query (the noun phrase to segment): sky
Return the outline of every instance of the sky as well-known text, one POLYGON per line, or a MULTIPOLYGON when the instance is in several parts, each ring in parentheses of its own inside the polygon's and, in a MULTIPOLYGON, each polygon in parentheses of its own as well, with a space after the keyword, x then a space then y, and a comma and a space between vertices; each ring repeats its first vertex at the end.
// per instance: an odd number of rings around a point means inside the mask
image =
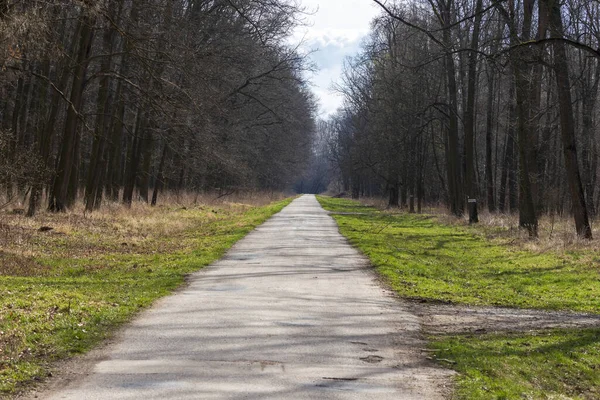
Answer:
POLYGON ((370 22, 379 12, 378 6, 371 0, 301 0, 303 6, 314 15, 306 16, 308 26, 298 27, 293 39, 298 44, 304 37, 303 51, 317 50, 310 56, 318 71, 309 78, 312 83, 313 91, 316 95, 320 104, 320 117, 326 117, 335 112, 342 104, 342 97, 332 89, 333 84, 340 81, 344 59, 348 56, 352 56, 359 52, 361 42, 369 32, 370 22))

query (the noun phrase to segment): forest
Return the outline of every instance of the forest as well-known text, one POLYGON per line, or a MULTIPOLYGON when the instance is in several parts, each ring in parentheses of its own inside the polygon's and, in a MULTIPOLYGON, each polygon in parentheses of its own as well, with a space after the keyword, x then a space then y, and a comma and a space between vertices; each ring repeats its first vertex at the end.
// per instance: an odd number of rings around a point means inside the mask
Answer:
POLYGON ((118 201, 130 206, 134 200, 154 204, 161 192, 214 192, 221 195, 241 190, 280 190, 290 187, 310 156, 316 104, 303 74, 311 67, 299 50, 287 44, 287 38, 302 20, 303 10, 298 3, 279 0, 1 0, 0 7, 0 181, 4 207, 19 202, 30 217, 43 208, 57 213, 71 208, 76 202, 83 201, 88 212, 99 208, 103 201, 118 201))
POLYGON ((380 399, 600 399, 600 249, 598 245, 600 214, 600 0, 0 0, 0 398, 127 398, 380 399), (322 79, 337 75, 342 74, 326 94, 322 79))
POLYGON ((344 106, 334 115, 318 124, 319 146, 311 174, 354 198, 365 196, 387 196, 389 207, 402 207, 411 212, 420 212, 425 204, 437 203, 445 205, 456 216, 468 215, 471 223, 478 221, 478 210, 485 209, 491 213, 518 213, 520 226, 532 237, 538 236, 538 219, 543 214, 573 216, 578 236, 592 239, 591 223, 600 206, 600 191, 598 187, 598 94, 600 78, 600 2, 584 0, 474 0, 431 0, 385 1, 372 0, 382 8, 359 54, 346 62, 342 82, 336 89, 344 95, 344 106), (329 171, 323 179, 323 165, 329 165, 329 171))
POLYGON ((156 203, 161 192, 214 192, 221 195, 247 190, 285 190, 294 186, 298 192, 321 192, 333 188, 352 197, 387 196, 389 206, 420 212, 425 204, 442 204, 457 216, 468 215, 470 222, 477 222, 481 208, 493 213, 519 213, 519 224, 536 238, 539 217, 544 214, 572 215, 578 236, 592 238, 591 222, 600 206, 598 179, 597 101, 600 78, 600 4, 585 0, 448 0, 372 1, 380 10, 360 53, 346 61, 341 82, 334 89, 343 95, 344 105, 334 114, 316 121, 318 107, 307 78, 312 67, 307 54, 288 40, 307 12, 299 2, 279 0, 39 0, 4 0, 0 2, 0 181, 3 206, 20 203, 29 217, 41 209, 60 212, 83 200, 87 212, 97 209, 105 201, 156 203))

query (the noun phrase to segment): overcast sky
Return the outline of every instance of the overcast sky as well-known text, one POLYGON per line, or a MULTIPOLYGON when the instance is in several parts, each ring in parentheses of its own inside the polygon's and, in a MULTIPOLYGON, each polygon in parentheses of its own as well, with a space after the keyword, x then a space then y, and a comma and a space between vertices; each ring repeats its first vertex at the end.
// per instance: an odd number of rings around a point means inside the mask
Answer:
POLYGON ((371 20, 380 12, 373 0, 301 0, 308 11, 317 11, 312 15, 306 17, 309 26, 299 28, 294 39, 297 43, 303 36, 305 40, 305 50, 314 49, 319 50, 311 56, 319 71, 311 79, 313 86, 313 90, 319 99, 322 117, 332 114, 341 105, 342 99, 331 90, 332 83, 339 81, 343 63, 345 57, 355 55, 359 50, 361 41, 368 33, 371 20))

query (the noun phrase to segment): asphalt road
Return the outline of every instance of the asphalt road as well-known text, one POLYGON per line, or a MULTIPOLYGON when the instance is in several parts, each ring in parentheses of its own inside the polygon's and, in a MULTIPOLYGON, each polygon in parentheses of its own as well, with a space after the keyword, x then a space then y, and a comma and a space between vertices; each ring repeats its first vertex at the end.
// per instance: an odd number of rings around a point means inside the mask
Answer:
POLYGON ((39 393, 39 398, 62 399, 332 399, 441 399, 450 373, 428 363, 420 350, 424 345, 419 336, 419 320, 377 283, 364 258, 339 234, 335 222, 320 206, 313 196, 303 196, 235 245, 222 260, 193 276, 189 287, 161 301, 130 324, 89 371, 69 379, 69 384, 46 394, 39 393))

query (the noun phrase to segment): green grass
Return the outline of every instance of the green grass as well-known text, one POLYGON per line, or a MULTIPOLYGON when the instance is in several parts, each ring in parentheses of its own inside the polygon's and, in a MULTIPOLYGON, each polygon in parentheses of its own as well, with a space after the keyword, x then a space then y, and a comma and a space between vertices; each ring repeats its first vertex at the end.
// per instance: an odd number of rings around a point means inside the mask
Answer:
MULTIPOLYGON (((402 297, 429 301, 461 304, 576 311, 600 313, 600 268, 597 262, 588 262, 598 256, 581 252, 550 251, 535 253, 486 239, 477 228, 450 226, 439 223, 433 215, 391 214, 349 200, 318 197, 324 208, 333 212, 342 234, 368 257, 384 280, 402 297)), ((439 336, 431 338, 435 356, 443 364, 459 372, 454 399, 600 399, 600 329, 565 329, 542 332, 439 336)))
POLYGON ((164 210, 157 221, 150 219, 150 224, 167 225, 169 220, 181 224, 181 230, 174 226, 161 235, 137 228, 138 220, 105 221, 105 227, 100 219, 85 225, 72 224, 73 216, 68 217, 72 228, 68 235, 51 237, 38 234, 28 238, 32 255, 14 252, 2 251, 0 260, 10 263, 0 277, 0 395, 13 393, 47 376, 54 361, 87 351, 112 333, 116 327, 132 318, 138 311, 181 286, 187 274, 196 271, 218 259, 238 240, 292 201, 286 200, 268 206, 247 208, 242 210, 198 209, 164 210), (119 235, 111 235, 112 230, 125 232, 119 235), (124 237, 137 243, 122 243, 124 237), (103 225, 102 234, 93 230, 103 225), (131 236, 134 231, 140 233, 135 237, 131 236))
POLYGON ((333 215, 344 235, 369 258, 377 270, 400 295, 407 298, 475 305, 486 305, 600 313, 600 266, 596 263, 585 263, 578 260, 580 253, 560 254, 556 252, 534 253, 491 242, 470 228, 441 225, 432 215, 390 214, 348 200, 318 197, 324 208, 337 213, 356 213, 333 215))
POLYGON ((600 398, 600 329, 587 329, 583 330, 557 330, 537 332, 504 334, 491 334, 479 336, 462 335, 440 338, 432 344, 438 358, 458 363, 452 366, 460 373, 454 398, 471 400, 512 399, 582 399, 591 400, 600 398))

